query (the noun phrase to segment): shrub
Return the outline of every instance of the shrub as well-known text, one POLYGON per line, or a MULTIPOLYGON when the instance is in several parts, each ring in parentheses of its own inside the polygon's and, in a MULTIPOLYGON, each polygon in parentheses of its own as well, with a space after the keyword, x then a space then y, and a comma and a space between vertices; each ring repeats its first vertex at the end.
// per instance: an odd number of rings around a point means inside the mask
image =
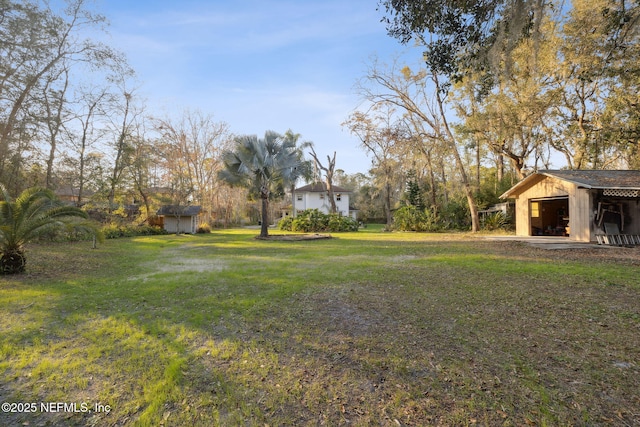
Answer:
POLYGON ((165 230, 159 227, 146 225, 137 226, 132 224, 126 225, 120 225, 115 223, 111 223, 102 227, 102 232, 105 238, 110 239, 125 237, 130 237, 146 235, 157 235, 166 234, 165 230))
POLYGON ((305 232, 317 232, 326 230, 328 223, 328 215, 324 214, 317 209, 310 209, 302 212, 292 221, 292 231, 305 232))
POLYGON ((419 209, 418 207, 411 205, 403 206, 394 213, 394 229, 401 231, 407 231, 428 232, 439 231, 441 228, 437 215, 433 214, 430 209, 419 209))
POLYGON ((56 242, 79 241, 85 241, 93 239, 95 233, 87 230, 80 230, 72 228, 74 227, 68 228, 62 228, 49 230, 38 237, 36 240, 42 242, 56 242))
POLYGON ((292 227, 293 218, 291 216, 287 216, 287 217, 281 219, 278 224, 278 228, 281 230, 287 231, 291 231, 292 227))
POLYGON ((341 216, 337 214, 325 214, 316 209, 311 209, 300 212, 296 218, 287 217, 281 220, 278 225, 281 230, 301 232, 326 232, 324 231, 336 232, 357 231, 359 227, 356 221, 349 217, 341 216))
POLYGON ((490 231, 498 230, 501 229, 505 229, 509 225, 509 221, 507 216, 502 212, 496 212, 492 214, 487 216, 486 217, 483 222, 483 229, 490 231))
POLYGON ((349 217, 341 216, 337 214, 330 214, 326 231, 335 232, 339 232, 358 231, 360 225, 353 218, 349 217))
POLYGON ((453 230, 469 230, 471 226, 471 218, 469 208, 466 200, 460 199, 453 199, 441 209, 440 214, 441 221, 444 229, 453 230))
POLYGON ((208 223, 204 222, 200 224, 196 230, 196 233, 201 234, 206 234, 211 233, 211 227, 208 223))

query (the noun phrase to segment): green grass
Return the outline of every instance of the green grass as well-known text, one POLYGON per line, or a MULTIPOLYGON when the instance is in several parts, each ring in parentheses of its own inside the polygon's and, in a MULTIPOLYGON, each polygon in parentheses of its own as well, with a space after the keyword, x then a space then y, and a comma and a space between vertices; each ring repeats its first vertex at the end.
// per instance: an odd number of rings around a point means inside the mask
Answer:
POLYGON ((384 232, 372 227, 356 233, 335 234, 333 239, 310 241, 260 241, 252 230, 229 230, 194 236, 154 236, 107 241, 94 251, 88 243, 29 246, 27 275, 0 278, 0 400, 4 402, 61 402, 107 406, 110 411, 0 413, 0 425, 116 426, 341 425, 632 425, 640 423, 640 254, 637 249, 606 249, 546 251, 515 242, 490 242, 472 236, 384 232))

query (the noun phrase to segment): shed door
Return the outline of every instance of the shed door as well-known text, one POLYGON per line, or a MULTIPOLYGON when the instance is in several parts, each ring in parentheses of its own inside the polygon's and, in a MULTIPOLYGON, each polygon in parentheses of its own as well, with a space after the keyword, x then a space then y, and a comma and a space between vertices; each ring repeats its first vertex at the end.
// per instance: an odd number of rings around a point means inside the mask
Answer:
POLYGON ((544 235, 553 236, 569 236, 569 202, 568 197, 565 197, 530 200, 529 205, 531 232, 531 236, 540 236, 544 235))

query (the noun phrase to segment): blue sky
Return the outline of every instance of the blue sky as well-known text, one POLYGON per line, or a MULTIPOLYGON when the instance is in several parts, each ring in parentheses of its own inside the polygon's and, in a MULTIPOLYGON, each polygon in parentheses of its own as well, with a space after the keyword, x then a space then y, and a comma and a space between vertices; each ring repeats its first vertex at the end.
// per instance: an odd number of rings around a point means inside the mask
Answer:
POLYGON ((387 35, 376 0, 181 0, 99 0, 96 7, 109 19, 110 45, 124 52, 142 84, 139 91, 146 99, 148 111, 159 116, 180 117, 185 109, 199 110, 229 124, 234 134, 256 134, 262 137, 267 129, 283 133, 288 129, 302 135, 302 140, 312 140, 321 159, 337 151, 336 167, 349 173, 366 172, 370 164, 358 140, 340 125, 361 102, 354 90, 355 81, 364 76, 370 58, 375 55, 382 61, 391 61, 400 54, 418 58, 421 52, 403 46, 387 35))

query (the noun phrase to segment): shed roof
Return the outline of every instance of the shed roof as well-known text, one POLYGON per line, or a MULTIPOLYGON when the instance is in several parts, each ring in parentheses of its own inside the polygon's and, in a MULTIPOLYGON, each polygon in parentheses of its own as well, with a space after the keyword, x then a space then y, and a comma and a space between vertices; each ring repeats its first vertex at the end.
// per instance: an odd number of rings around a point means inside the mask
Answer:
POLYGON ((594 189, 617 189, 640 190, 640 170, 542 170, 523 179, 500 196, 502 198, 507 198, 514 197, 547 177, 553 177, 565 181, 570 182, 581 188, 594 189))
MULTIPOLYGON (((79 193, 79 188, 74 187, 70 185, 62 185, 55 190, 55 194, 59 197, 77 197, 79 193)), ((83 195, 86 197, 90 197, 95 193, 92 191, 87 189, 83 189, 83 195)))
POLYGON ((168 205, 164 205, 157 211, 157 215, 172 216, 195 216, 199 214, 201 210, 201 206, 186 206, 168 205))
MULTIPOLYGON (((326 183, 322 182, 317 182, 295 189, 294 192, 326 192, 327 188, 326 183)), ((333 185, 333 193, 351 193, 351 191, 339 186, 333 185)))

